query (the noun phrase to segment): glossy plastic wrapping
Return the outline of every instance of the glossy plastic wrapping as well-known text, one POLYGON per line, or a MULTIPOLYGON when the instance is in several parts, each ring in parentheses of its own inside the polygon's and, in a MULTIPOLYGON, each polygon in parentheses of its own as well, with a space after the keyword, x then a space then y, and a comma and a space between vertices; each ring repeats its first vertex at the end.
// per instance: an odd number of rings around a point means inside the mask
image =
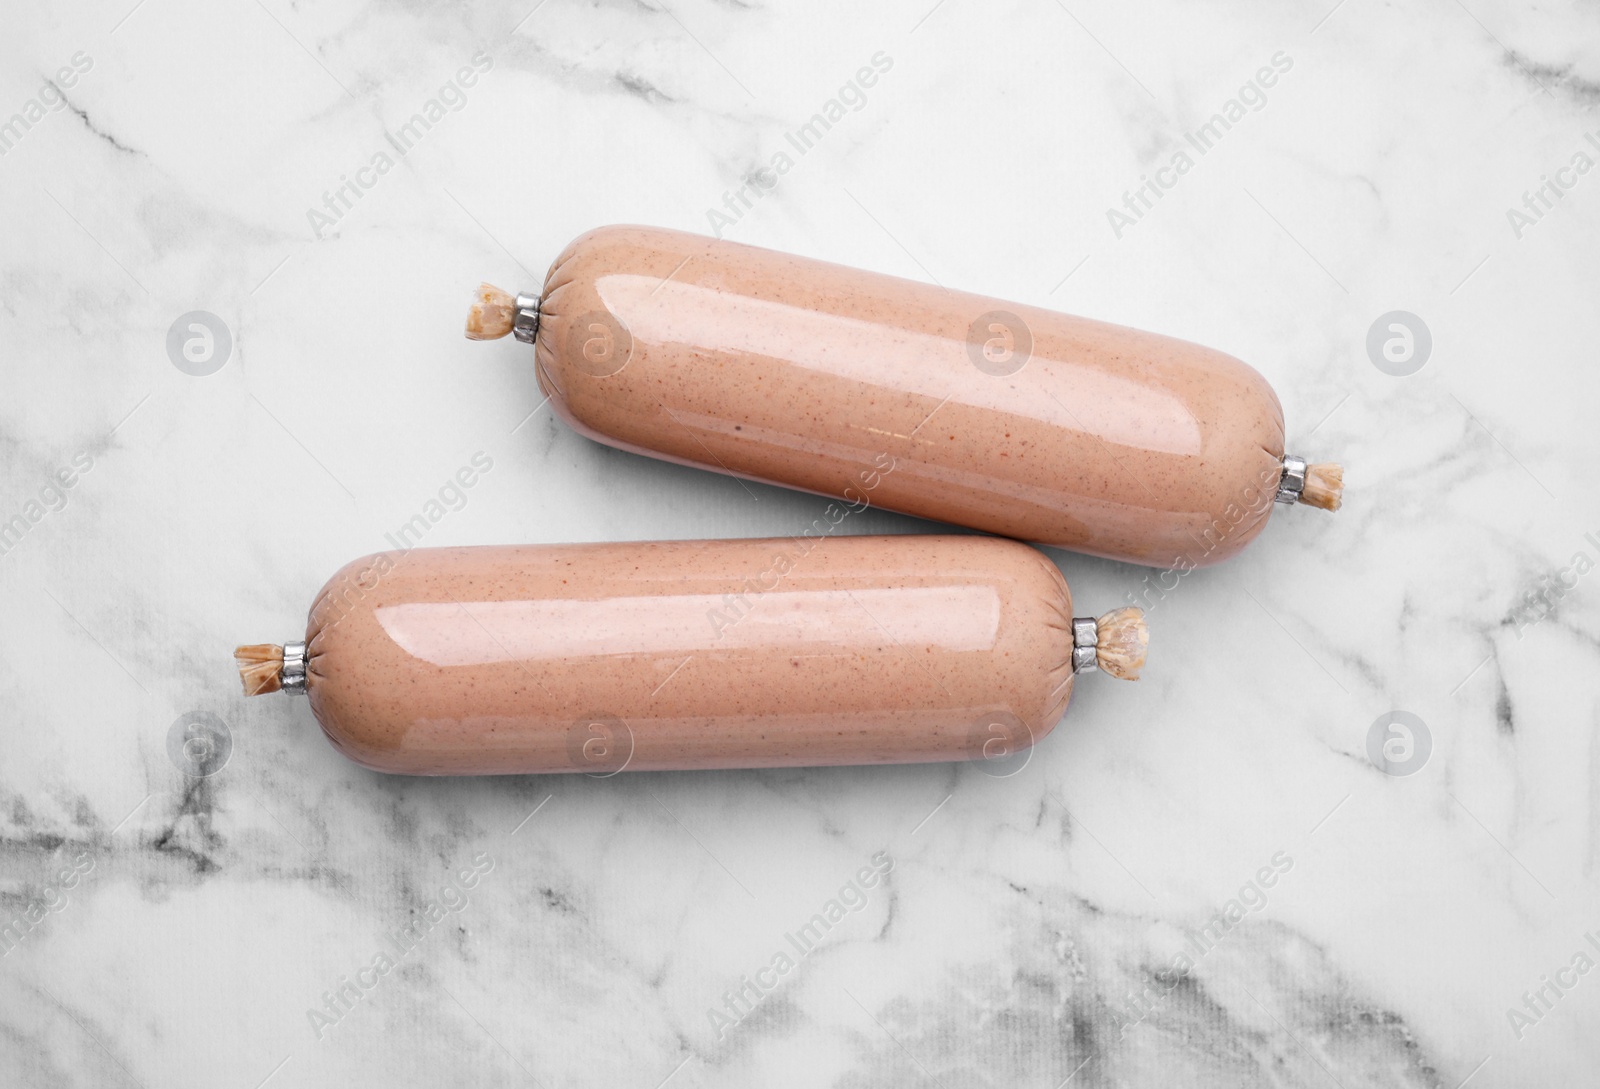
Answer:
POLYGON ((1012 537, 1155 566, 1212 564, 1235 553, 1258 534, 1271 511, 1284 447, 1282 411, 1271 387, 1255 370, 1224 353, 1166 337, 705 237, 646 227, 606 227, 581 236, 555 261, 545 283, 536 342, 537 380, 559 413, 580 432, 603 443, 676 462, 812 491, 1012 537), (880 479, 868 496, 862 485, 868 476, 880 479))
POLYGON ((1023 544, 984 537, 895 536, 424 549, 370 556, 347 565, 324 586, 311 611, 307 634, 308 700, 327 736, 348 758, 381 771, 412 774, 494 774, 855 764, 1003 758, 1049 733, 1067 703, 1072 685, 1069 589, 1052 562, 1023 544))

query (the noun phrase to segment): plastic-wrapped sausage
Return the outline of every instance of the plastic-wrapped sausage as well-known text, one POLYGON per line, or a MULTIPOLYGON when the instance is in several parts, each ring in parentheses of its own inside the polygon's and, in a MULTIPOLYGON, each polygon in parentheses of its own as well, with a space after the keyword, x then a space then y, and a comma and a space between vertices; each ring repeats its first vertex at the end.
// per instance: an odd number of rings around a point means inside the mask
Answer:
POLYGON ((579 237, 555 260, 540 294, 510 295, 484 284, 468 318, 467 336, 480 340, 508 334, 534 343, 538 383, 568 424, 597 441, 668 460, 846 499, 860 473, 887 457, 897 465, 872 498, 881 507, 1003 535, 1143 564, 1201 566, 1232 556, 1262 529, 1275 501, 1338 508, 1342 470, 1285 455, 1280 403, 1263 376, 1232 356, 1180 340, 705 237, 648 227, 605 227, 579 237))
POLYGON ((1068 702, 1076 672, 1098 669, 1133 680, 1144 662, 1146 633, 1137 608, 1074 620, 1068 586, 1049 559, 1017 542, 974 536, 892 536, 421 549, 365 557, 340 570, 315 598, 303 643, 247 645, 236 650, 247 693, 302 690, 330 742, 353 761, 389 773, 450 775, 758 767, 971 760, 1005 762, 1052 730, 1068 702))

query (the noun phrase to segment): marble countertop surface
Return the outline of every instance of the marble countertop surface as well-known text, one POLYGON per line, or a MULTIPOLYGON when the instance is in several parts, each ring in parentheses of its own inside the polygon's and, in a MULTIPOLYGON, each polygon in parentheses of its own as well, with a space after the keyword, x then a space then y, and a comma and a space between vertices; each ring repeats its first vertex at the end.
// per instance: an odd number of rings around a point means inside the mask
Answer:
MULTIPOLYGON (((1600 491, 1595 488, 1600 232, 1600 10, 1574 0, 1287 4, 921 0, 870 5, 719 0, 485 0, 481 3, 132 0, 66 5, 30 0, 9 9, 0 43, 0 337, 5 362, 0 412, 0 699, 0 1083, 9 1086, 1017 1086, 1520 1086, 1585 1083, 1600 1064, 1600 491), (325 745, 304 702, 242 698, 229 654, 235 643, 292 637, 316 588, 347 559, 379 549, 480 452, 494 467, 430 524, 428 545, 784 535, 810 524, 824 500, 615 452, 578 436, 542 407, 526 348, 462 340, 463 302, 479 279, 529 288, 572 236, 612 221, 677 227, 1169 333, 1246 358, 1279 390, 1293 450, 1346 464, 1343 512, 1283 511, 1244 557, 1164 585, 1142 568, 1052 551, 1081 603, 1149 603, 1152 659, 1140 685, 1083 684, 1067 718, 1018 774, 998 779, 968 765, 463 780, 383 778, 325 745), (171 743, 198 721, 218 723, 232 751, 204 776, 171 743), (835 900, 843 917, 781 977, 766 969, 835 900), (836 120, 800 154, 786 137, 830 111, 836 120), (1159 983, 1180 955, 1193 962, 1181 984, 1159 983)), ((922 532, 929 524, 875 510, 851 519, 848 532, 922 532)))

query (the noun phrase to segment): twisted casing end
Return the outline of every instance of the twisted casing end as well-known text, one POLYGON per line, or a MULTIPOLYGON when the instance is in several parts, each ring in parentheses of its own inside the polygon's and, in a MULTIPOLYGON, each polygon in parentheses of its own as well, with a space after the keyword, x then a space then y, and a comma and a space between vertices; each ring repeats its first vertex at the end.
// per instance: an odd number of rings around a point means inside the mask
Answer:
POLYGON ((1337 463, 1314 463, 1307 466, 1304 486, 1297 501, 1330 512, 1337 511, 1342 504, 1343 473, 1342 466, 1337 463))
POLYGON ((1138 679, 1146 660, 1148 641, 1148 629, 1141 609, 1129 606, 1116 609, 1096 618, 1096 664, 1103 671, 1118 679, 1133 681, 1138 679))
POLYGON ((282 686, 282 671, 284 656, 284 647, 276 644, 256 644, 235 647, 234 655, 246 696, 256 696, 280 690, 282 686))
POLYGON ((517 309, 515 297, 509 293, 484 282, 480 286, 469 310, 465 330, 466 338, 474 340, 492 340, 504 337, 512 332, 517 309))

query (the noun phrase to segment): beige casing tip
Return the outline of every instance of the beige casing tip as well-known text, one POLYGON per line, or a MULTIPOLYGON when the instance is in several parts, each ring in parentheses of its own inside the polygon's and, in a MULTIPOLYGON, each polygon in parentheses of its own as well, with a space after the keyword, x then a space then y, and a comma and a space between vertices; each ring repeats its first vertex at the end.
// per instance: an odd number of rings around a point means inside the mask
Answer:
POLYGON ((480 286, 469 310, 465 330, 466 338, 474 340, 489 340, 502 338, 511 333, 515 319, 516 305, 514 296, 490 284, 484 283, 480 286))
POLYGON ((1141 609, 1134 607, 1122 607, 1100 616, 1096 621, 1096 663, 1101 670, 1118 679, 1137 680, 1146 660, 1148 641, 1148 629, 1141 609))
POLYGON ((283 662, 283 646, 275 644, 256 644, 236 647, 234 657, 240 673, 245 695, 252 696, 270 693, 281 689, 281 674, 283 662))
POLYGON ((1342 466, 1337 463, 1313 463, 1306 467, 1305 483, 1298 502, 1331 512, 1337 511, 1342 504, 1343 473, 1342 466))

